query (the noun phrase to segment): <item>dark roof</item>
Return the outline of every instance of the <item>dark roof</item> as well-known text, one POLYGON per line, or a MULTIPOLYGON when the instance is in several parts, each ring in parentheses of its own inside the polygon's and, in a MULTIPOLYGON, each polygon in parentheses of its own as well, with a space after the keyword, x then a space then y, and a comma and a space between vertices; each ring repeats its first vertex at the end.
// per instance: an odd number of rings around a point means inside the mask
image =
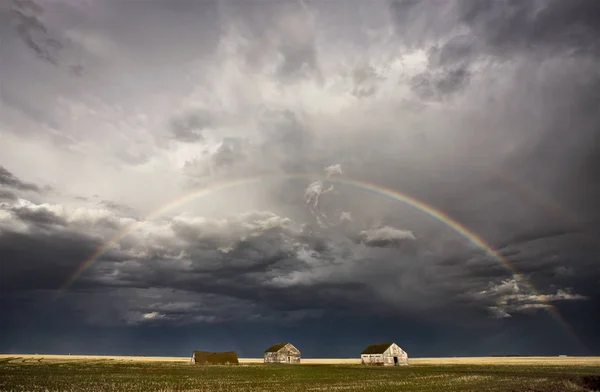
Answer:
POLYGON ((287 342, 285 342, 281 343, 275 344, 271 346, 266 350, 265 349, 265 353, 270 352, 277 352, 288 344, 287 342))
POLYGON ((194 351, 193 356, 196 364, 239 364, 237 353, 233 351, 227 352, 214 352, 194 351))
POLYGON ((369 345, 361 354, 382 354, 393 344, 395 344, 393 342, 390 342, 386 343, 381 343, 369 345))

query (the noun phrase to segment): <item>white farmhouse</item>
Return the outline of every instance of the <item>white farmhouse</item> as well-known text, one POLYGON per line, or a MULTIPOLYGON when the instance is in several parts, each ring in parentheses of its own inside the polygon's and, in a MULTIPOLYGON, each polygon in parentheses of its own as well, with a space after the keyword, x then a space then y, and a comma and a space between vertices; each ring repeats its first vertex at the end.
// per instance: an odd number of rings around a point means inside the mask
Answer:
POLYGON ((268 348, 264 353, 264 363, 288 363, 295 364, 300 363, 300 351, 294 346, 290 343, 285 342, 276 344, 268 348))
POLYGON ((367 365, 391 366, 408 365, 408 354, 396 344, 392 342, 387 343, 373 344, 364 349, 361 355, 361 363, 367 365))

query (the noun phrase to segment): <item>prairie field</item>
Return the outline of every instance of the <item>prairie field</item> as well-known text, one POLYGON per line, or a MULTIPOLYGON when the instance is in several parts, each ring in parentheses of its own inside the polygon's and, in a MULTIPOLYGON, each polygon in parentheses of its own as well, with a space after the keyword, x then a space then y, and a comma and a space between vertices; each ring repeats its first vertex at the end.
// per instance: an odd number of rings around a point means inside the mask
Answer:
MULTIPOLYGON (((454 363, 435 363, 435 359, 413 360, 410 366, 398 367, 369 367, 353 364, 336 363, 318 364, 308 360, 302 365, 269 365, 254 363, 244 360, 240 366, 201 366, 189 364, 189 358, 147 357, 102 357, 6 355, 0 357, 0 391, 60 391, 81 392, 104 391, 208 391, 285 391, 289 392, 312 391, 531 391, 543 392, 582 391, 600 390, 600 367, 596 358, 578 359, 582 363, 567 362, 567 358, 561 358, 562 363, 550 362, 540 359, 511 364, 501 363, 493 364, 481 358, 464 364, 456 358, 454 363)), ((500 361, 518 358, 492 358, 500 361)))
MULTIPOLYGON (((456 364, 471 365, 558 365, 600 366, 600 357, 570 356, 561 357, 556 356, 503 357, 447 357, 425 358, 409 358, 409 364, 414 365, 452 365, 456 364)), ((139 356, 114 356, 92 355, 63 355, 41 354, 0 354, 0 363, 4 361, 19 362, 45 362, 68 361, 96 361, 131 362, 161 362, 190 363, 190 357, 139 356)), ((326 364, 337 365, 344 364, 348 365, 361 363, 359 358, 302 358, 302 364, 326 364)), ((252 364, 263 363, 263 358, 239 358, 240 364, 252 364)))

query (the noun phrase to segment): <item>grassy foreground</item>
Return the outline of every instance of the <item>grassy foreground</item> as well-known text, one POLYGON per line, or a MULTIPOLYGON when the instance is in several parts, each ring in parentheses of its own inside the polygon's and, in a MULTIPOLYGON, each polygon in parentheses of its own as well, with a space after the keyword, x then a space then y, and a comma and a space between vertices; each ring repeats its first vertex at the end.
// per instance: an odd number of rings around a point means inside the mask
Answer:
POLYGON ((600 367, 595 366, 519 365, 413 365, 406 367, 389 368, 354 365, 271 365, 255 364, 236 366, 217 366, 203 367, 184 363, 91 361, 80 361, 32 362, 6 358, 0 362, 0 391, 69 391, 73 392, 116 391, 280 391, 292 392, 328 390, 343 391, 573 391, 588 391, 600 388, 600 367))

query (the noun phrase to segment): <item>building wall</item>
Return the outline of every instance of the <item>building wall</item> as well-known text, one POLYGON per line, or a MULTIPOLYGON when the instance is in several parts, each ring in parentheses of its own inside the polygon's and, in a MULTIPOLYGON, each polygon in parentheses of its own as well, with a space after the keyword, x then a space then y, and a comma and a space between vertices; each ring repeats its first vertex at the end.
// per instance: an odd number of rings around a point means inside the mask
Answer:
POLYGON ((267 363, 276 363, 280 362, 280 357, 278 352, 268 352, 264 353, 264 362, 267 363))
POLYGON ((240 364, 236 352, 214 352, 194 351, 193 356, 193 363, 196 364, 206 365, 213 364, 240 364))
POLYGON ((398 365, 408 365, 408 357, 407 353, 403 350, 396 344, 392 344, 384 353, 384 359, 385 365, 390 366, 394 366, 394 357, 398 357, 398 365))
POLYGON ((270 352, 264 353, 264 363, 300 363, 300 352, 294 347, 290 345, 286 345, 281 349, 277 352, 270 352))
POLYGON ((384 358, 383 354, 361 354, 361 359, 363 364, 370 365, 383 365, 384 363, 384 358))
POLYGON ((394 357, 398 358, 397 365, 408 365, 408 354, 397 345, 393 344, 382 354, 361 354, 361 363, 368 365, 391 366, 395 365, 394 361, 394 357))

